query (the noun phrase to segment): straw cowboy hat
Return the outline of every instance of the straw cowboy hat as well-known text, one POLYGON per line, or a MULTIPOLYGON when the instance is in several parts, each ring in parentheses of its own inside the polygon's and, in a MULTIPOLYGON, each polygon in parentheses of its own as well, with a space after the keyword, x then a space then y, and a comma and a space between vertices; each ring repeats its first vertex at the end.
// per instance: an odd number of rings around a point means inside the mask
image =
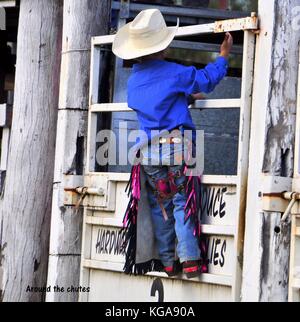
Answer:
POLYGON ((112 49, 115 55, 123 59, 132 59, 152 54, 166 49, 175 37, 179 24, 179 20, 177 20, 177 26, 173 27, 167 27, 164 19, 161 13, 158 9, 148 9, 140 12, 133 21, 120 28, 115 37, 112 49))

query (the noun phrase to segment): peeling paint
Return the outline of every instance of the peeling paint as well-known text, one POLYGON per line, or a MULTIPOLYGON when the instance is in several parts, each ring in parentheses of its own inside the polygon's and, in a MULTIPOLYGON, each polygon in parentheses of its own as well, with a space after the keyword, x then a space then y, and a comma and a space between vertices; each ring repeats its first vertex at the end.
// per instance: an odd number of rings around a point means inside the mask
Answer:
POLYGON ((265 213, 263 216, 264 220, 263 227, 264 234, 263 235, 263 247, 261 292, 260 301, 265 301, 269 302, 274 301, 286 302, 288 299, 288 285, 289 265, 288 260, 289 256, 290 234, 290 221, 282 225, 280 224, 281 214, 273 213, 265 213), (280 232, 276 233, 275 230, 276 227, 280 227, 280 232))
POLYGON ((296 110, 296 94, 297 74, 295 72, 297 69, 298 45, 300 38, 299 34, 292 30, 292 16, 291 9, 300 2, 296 0, 282 2, 276 1, 275 17, 274 50, 273 49, 271 83, 269 95, 267 123, 267 134, 265 143, 266 149, 263 166, 263 172, 271 173, 275 175, 292 177, 293 173, 293 165, 295 122, 294 114, 296 110))
MULTIPOLYGON (((271 83, 269 94, 267 114, 266 120, 267 134, 265 140, 265 152, 262 172, 285 177, 293 177, 295 138, 295 134, 297 94, 296 90, 298 63, 298 46, 300 39, 300 34, 296 32, 292 29, 292 8, 299 4, 298 0, 281 1, 277 0, 275 3, 275 28, 273 40, 271 83)), ((290 222, 280 225, 281 213, 265 213, 263 216, 263 250, 260 301, 287 301, 288 297, 288 289, 290 234, 290 222)))

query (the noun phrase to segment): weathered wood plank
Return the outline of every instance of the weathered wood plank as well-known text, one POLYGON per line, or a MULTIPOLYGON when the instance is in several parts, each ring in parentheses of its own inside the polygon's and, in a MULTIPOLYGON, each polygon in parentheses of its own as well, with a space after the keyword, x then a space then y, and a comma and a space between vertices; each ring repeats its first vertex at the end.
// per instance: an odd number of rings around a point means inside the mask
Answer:
MULTIPOLYGON (((296 116, 295 118, 297 96, 296 91, 299 48, 300 34, 293 29, 293 16, 292 11, 294 7, 300 4, 299 0, 290 0, 286 1, 276 1, 275 6, 275 23, 272 56, 272 70, 271 74, 272 80, 269 95, 266 126, 267 130, 265 144, 265 151, 262 171, 277 176, 292 177, 294 168, 295 132, 296 116)), ((281 212, 273 215, 265 214, 263 228, 264 232, 261 301, 287 301, 288 293, 288 279, 290 244, 290 223, 281 226, 280 232, 275 233, 275 227, 280 226, 279 221, 281 217, 281 212)))
POLYGON ((51 277, 48 280, 48 286, 51 286, 51 291, 47 295, 47 300, 53 302, 77 302, 80 293, 78 287, 78 279, 80 267, 80 255, 68 255, 66 256, 51 256, 49 259, 49 269, 52 271, 59 271, 60 274, 52 280, 51 277), (61 291, 54 291, 54 286, 58 286, 61 291), (68 266, 68 270, 64 269, 68 266), (62 288, 64 289, 62 292, 62 288))
POLYGON ((87 116, 88 112, 83 110, 65 110, 59 110, 58 115, 57 132, 56 155, 54 177, 54 182, 62 182, 62 174, 74 175, 78 174, 82 174, 86 161, 85 160, 86 153, 83 153, 86 149, 87 116))
POLYGON ((257 43, 255 77, 253 99, 252 128, 250 152, 249 182, 248 186, 245 245, 244 253, 243 290, 243 300, 248 301, 287 301, 288 295, 288 281, 290 230, 289 223, 280 225, 281 213, 263 213, 261 207, 261 199, 259 195, 262 189, 261 173, 277 176, 292 177, 293 171, 296 101, 296 93, 298 54, 298 46, 300 38, 300 33, 293 29, 292 16, 292 9, 300 4, 298 0, 289 0, 284 2, 277 0, 267 2, 259 1, 259 11, 261 18, 261 31, 257 43))
POLYGON ((40 287, 46 285, 47 274, 52 190, 56 128, 57 116, 62 22, 62 1, 52 0, 41 1, 35 0, 21 0, 18 39, 18 52, 16 68, 16 75, 14 113, 11 134, 11 148, 9 154, 4 198, 0 207, 3 220, 0 258, 2 258, 4 292, 3 301, 42 301, 45 294, 38 292, 26 292, 27 286, 40 287))
MULTIPOLYGON (((110 20, 110 0, 103 1, 93 0, 82 1, 64 0, 64 7, 63 45, 59 105, 59 110, 56 151, 55 156, 55 167, 51 227, 50 250, 50 263, 57 261, 58 265, 49 265, 48 276, 48 285, 64 284, 69 285, 71 280, 73 286, 79 286, 79 273, 80 263, 79 259, 82 229, 81 230, 82 210, 77 211, 73 208, 64 207, 63 203, 64 195, 64 186, 63 179, 64 175, 81 175, 85 172, 86 160, 86 147, 87 113, 89 101, 89 76, 91 37, 96 35, 107 34, 110 20), (71 262, 76 266, 70 271, 71 262)), ((66 292, 47 294, 46 301, 66 301, 78 299, 66 292)))
POLYGON ((262 246, 262 229, 263 219, 261 215, 261 200, 259 194, 262 191, 261 172, 265 147, 264 137, 265 137, 266 112, 268 104, 268 100, 269 88, 271 80, 271 60, 273 40, 274 19, 275 11, 274 4, 275 0, 267 2, 263 1, 259 1, 259 16, 261 17, 260 26, 260 36, 257 38, 254 77, 251 122, 251 131, 249 153, 249 162, 245 227, 243 262, 242 301, 259 301, 260 294, 261 274, 262 246))

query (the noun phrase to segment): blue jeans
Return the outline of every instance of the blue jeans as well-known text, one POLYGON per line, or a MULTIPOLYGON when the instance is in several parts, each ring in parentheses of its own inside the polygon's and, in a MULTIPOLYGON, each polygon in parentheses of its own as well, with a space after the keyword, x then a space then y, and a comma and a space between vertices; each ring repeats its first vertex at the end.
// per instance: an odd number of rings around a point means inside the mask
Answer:
POLYGON ((182 146, 179 144, 169 144, 165 143, 155 145, 149 152, 147 147, 142 148, 141 151, 144 157, 142 162, 147 178, 150 187, 146 188, 150 205, 152 209, 152 217, 159 256, 164 266, 172 266, 175 259, 175 243, 177 237, 177 254, 181 263, 190 260, 196 260, 200 259, 200 251, 197 237, 193 235, 194 230, 194 226, 190 219, 184 224, 184 217, 185 213, 184 208, 186 201, 186 196, 184 188, 178 192, 170 199, 164 200, 162 204, 168 216, 168 221, 164 218, 153 189, 155 188, 155 181, 159 179, 167 178, 169 172, 176 173, 180 171, 181 175, 175 178, 175 183, 177 187, 185 183, 185 175, 182 173, 183 165, 174 165, 174 155, 182 154, 182 146), (162 163, 159 165, 150 165, 154 162, 155 164, 162 163))

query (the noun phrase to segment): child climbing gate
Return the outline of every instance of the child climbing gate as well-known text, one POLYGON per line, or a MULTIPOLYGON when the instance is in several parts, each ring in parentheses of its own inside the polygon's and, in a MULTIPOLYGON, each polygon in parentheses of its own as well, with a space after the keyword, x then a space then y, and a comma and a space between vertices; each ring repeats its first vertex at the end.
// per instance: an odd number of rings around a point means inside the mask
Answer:
POLYGON ((145 132, 148 139, 139 143, 138 152, 141 157, 141 164, 133 166, 130 185, 131 193, 130 199, 124 220, 124 224, 127 230, 126 237, 126 253, 125 272, 133 272, 137 274, 163 269, 170 277, 179 274, 179 268, 182 264, 182 270, 188 278, 196 277, 199 273, 208 271, 205 256, 206 250, 200 248, 200 224, 199 219, 201 178, 190 173, 187 177, 187 166, 184 161, 184 155, 192 156, 193 146, 197 146, 196 137, 196 129, 188 109, 189 97, 200 92, 210 93, 226 74, 228 66, 228 58, 232 45, 232 37, 228 32, 220 50, 220 54, 214 63, 210 63, 203 69, 198 70, 194 67, 187 67, 165 61, 165 51, 172 41, 176 34, 178 26, 168 28, 160 11, 156 9, 150 9, 140 12, 134 20, 121 28, 116 35, 113 44, 113 52, 122 59, 138 59, 139 63, 135 64, 128 82, 128 106, 136 111, 139 120, 140 130, 145 132), (144 238, 138 238, 137 226, 143 226, 142 219, 147 215, 147 225, 144 225, 144 238), (178 136, 159 137, 152 132, 160 132, 177 131, 178 136), (193 133, 191 142, 185 142, 183 134, 186 129, 192 129, 193 133), (138 259, 139 248, 143 249, 143 259, 138 259), (154 249, 150 249, 148 245, 153 245, 154 249), (184 147, 188 146, 187 152, 184 147), (140 196, 145 193, 145 197, 140 196))

